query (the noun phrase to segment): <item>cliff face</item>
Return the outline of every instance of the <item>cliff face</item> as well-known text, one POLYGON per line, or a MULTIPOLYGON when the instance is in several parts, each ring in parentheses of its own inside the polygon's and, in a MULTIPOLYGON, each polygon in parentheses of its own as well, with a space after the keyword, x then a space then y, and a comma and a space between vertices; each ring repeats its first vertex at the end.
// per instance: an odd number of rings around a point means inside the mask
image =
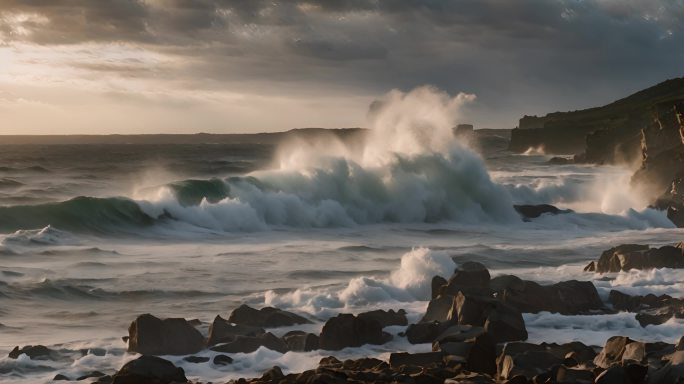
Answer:
POLYGON ((542 117, 526 116, 520 119, 518 128, 513 130, 509 149, 518 152, 524 151, 531 147, 543 146, 547 152, 568 154, 569 153, 582 154, 582 160, 593 163, 613 163, 638 161, 640 157, 640 130, 652 120, 651 111, 654 105, 684 98, 684 78, 676 78, 664 82, 602 107, 569 112, 555 112, 542 117))
POLYGON ((657 208, 668 211, 668 217, 679 226, 684 226, 684 99, 658 104, 653 111, 653 122, 641 131, 641 142, 642 164, 639 170, 634 174, 632 181, 635 186, 648 196, 658 196, 653 205, 657 208))

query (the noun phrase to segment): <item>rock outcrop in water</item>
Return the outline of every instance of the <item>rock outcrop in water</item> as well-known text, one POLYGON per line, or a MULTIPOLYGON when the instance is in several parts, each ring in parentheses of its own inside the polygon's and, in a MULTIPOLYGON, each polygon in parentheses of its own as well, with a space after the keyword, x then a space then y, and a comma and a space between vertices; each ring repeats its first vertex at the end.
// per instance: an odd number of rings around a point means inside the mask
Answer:
MULTIPOLYGON (((397 351, 389 354, 388 361, 371 358, 341 361, 331 356, 322 359, 317 368, 298 373, 285 374, 280 367, 273 367, 258 378, 233 380, 234 383, 387 383, 654 383, 678 383, 684 378, 683 344, 647 343, 621 336, 610 337, 602 349, 575 342, 564 344, 535 344, 524 342, 528 335, 522 313, 544 311, 572 314, 601 314, 615 310, 635 312, 637 320, 644 326, 663 323, 673 317, 684 317, 684 300, 664 295, 631 296, 613 290, 608 298, 613 310, 605 309, 592 282, 568 281, 543 286, 511 275, 492 276, 482 263, 466 262, 460 265, 449 278, 435 277, 432 281, 432 299, 422 320, 398 334, 414 344, 426 344, 433 351, 416 353, 397 351)), ((247 324, 235 324, 218 316, 212 321, 207 342, 193 326, 200 324, 179 319, 162 320, 150 315, 141 315, 131 325, 128 350, 144 355, 127 363, 116 373, 93 372, 78 379, 95 378, 99 384, 166 383, 188 383, 184 370, 171 362, 150 354, 186 354, 177 361, 186 364, 212 364, 217 367, 233 364, 233 357, 222 354, 210 356, 195 353, 207 348, 219 353, 238 354, 254 352, 263 347, 281 353, 311 352, 318 349, 335 351, 350 347, 385 344, 392 336, 382 331, 385 326, 406 326, 406 311, 376 310, 356 315, 343 313, 328 320, 319 335, 293 329, 279 337, 266 330, 280 325, 281 321, 270 322, 266 328, 247 324)), ((658 249, 637 245, 625 245, 606 251, 601 267, 613 267, 615 255, 630 252, 662 252, 665 247, 658 249)), ((54 351, 42 346, 13 349, 10 358, 26 354, 32 359, 41 359, 54 351)), ((281 313, 276 309, 259 310, 241 306, 235 313, 244 313, 264 325, 262 313, 281 313)), ((299 319, 299 315, 283 312, 285 321, 299 319)), ((54 380, 70 380, 65 374, 57 374, 54 380)))
POLYGON ((626 244, 615 247, 605 251, 601 255, 598 261, 593 261, 586 266, 584 270, 588 272, 605 273, 628 271, 632 269, 644 270, 658 268, 684 268, 684 244, 680 243, 675 246, 665 246, 658 248, 651 248, 647 245, 631 244, 626 244))
POLYGON ((245 305, 241 305, 232 312, 228 321, 235 324, 271 328, 297 325, 310 323, 310 321, 299 315, 279 309, 271 307, 266 307, 258 310, 245 305))

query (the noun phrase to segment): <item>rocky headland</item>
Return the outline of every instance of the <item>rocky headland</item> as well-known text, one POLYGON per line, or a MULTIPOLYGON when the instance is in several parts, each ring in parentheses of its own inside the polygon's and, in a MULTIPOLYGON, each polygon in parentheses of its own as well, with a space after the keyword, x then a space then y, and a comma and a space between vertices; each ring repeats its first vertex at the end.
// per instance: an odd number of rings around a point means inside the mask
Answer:
POLYGON ((641 194, 649 199, 653 207, 667 212, 668 218, 679 227, 684 227, 684 93, 684 78, 676 78, 664 82, 603 107, 563 113, 557 112, 542 117, 526 116, 520 119, 519 126, 511 132, 510 150, 522 152, 532 147, 542 147, 550 153, 575 154, 574 158, 554 157, 548 163, 559 165, 581 162, 601 164, 636 164, 637 168, 632 178, 632 186, 641 194))
MULTIPOLYGON (((592 282, 573 280, 544 285, 511 275, 491 276, 490 271, 480 262, 466 262, 459 265, 451 276, 435 276, 432 280, 431 299, 421 319, 410 325, 404 310, 375 310, 357 314, 343 313, 326 320, 318 334, 294 329, 278 337, 273 330, 283 327, 296 328, 316 320, 306 316, 271 307, 257 309, 244 305, 233 310, 226 319, 217 315, 210 324, 179 318, 160 319, 150 314, 142 314, 133 320, 124 339, 130 354, 140 354, 115 372, 95 371, 77 378, 58 373, 53 381, 84 381, 103 384, 189 383, 184 370, 162 356, 181 356, 188 364, 210 364, 216 367, 234 364, 232 354, 253 352, 263 348, 282 353, 296 353, 321 350, 330 352, 330 356, 322 359, 316 368, 297 373, 284 373, 282 367, 275 366, 259 377, 236 379, 233 383, 572 383, 681 383, 684 379, 684 343, 644 342, 617 334, 602 345, 586 345, 579 342, 534 344, 526 342, 528 335, 523 314, 545 312, 567 315, 593 315, 632 312, 643 327, 684 317, 684 300, 666 295, 632 296, 616 290, 611 291, 607 301, 603 301, 592 282), (339 361, 334 352, 348 348, 384 344, 396 337, 405 338, 408 343, 430 345, 431 352, 413 353, 394 351, 386 361, 372 357, 339 361), (393 335, 384 330, 390 326, 403 327, 403 332, 393 335)), ((656 248, 637 244, 625 244, 607 250, 585 268, 586 273, 606 274, 635 269, 684 268, 684 246, 680 244, 656 248)), ((68 359, 64 352, 40 345, 15 347, 8 357, 12 359, 53 360, 68 359)))

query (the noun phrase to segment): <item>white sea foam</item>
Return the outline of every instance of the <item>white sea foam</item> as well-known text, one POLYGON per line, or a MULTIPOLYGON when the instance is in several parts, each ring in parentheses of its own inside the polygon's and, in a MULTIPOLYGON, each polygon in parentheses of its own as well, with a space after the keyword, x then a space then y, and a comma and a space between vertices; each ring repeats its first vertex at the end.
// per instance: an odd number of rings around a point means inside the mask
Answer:
POLYGON ((264 300, 266 305, 279 307, 294 308, 321 316, 329 316, 341 310, 381 303, 401 303, 420 302, 429 300, 431 279, 436 275, 449 277, 455 269, 456 265, 447 253, 432 251, 426 248, 417 248, 403 255, 399 268, 392 272, 389 277, 359 277, 351 279, 345 288, 339 290, 302 288, 286 294, 278 294, 273 291, 266 292, 264 300))

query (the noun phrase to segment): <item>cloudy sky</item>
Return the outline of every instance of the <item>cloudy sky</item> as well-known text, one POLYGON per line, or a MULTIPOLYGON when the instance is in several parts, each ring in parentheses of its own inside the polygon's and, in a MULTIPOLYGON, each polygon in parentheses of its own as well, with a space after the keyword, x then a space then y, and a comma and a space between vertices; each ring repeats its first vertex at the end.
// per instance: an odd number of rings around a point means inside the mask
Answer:
POLYGON ((298 127, 363 127, 369 103, 393 88, 404 90, 430 83, 452 94, 463 92, 478 95, 462 118, 481 127, 507 128, 515 126, 520 116, 595 106, 672 77, 684 76, 684 0, 321 0, 317 1, 207 0, 0 0, 0 134, 65 133, 244 132, 283 130, 298 127))

